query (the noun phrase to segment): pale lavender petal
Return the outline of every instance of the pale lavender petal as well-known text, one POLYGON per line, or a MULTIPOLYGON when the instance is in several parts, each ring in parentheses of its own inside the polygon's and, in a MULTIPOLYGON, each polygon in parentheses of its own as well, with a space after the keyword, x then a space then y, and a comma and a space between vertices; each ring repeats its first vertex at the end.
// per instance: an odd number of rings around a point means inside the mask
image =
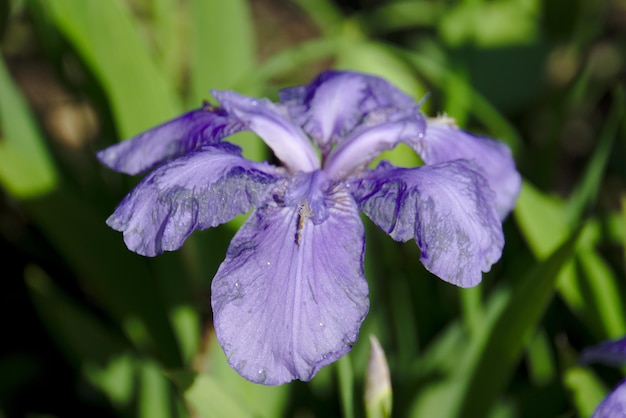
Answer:
POLYGON ((626 364, 626 337, 618 340, 605 342, 586 349, 582 353, 581 358, 581 362, 586 364, 594 362, 597 362, 618 367, 626 364))
POLYGON ((389 163, 382 163, 376 170, 364 175, 363 179, 351 186, 354 196, 364 213, 395 240, 404 242, 414 237, 421 251, 421 261, 428 270, 446 281, 462 287, 474 286, 481 281, 482 272, 487 272, 501 256, 504 240, 500 221, 492 203, 493 193, 475 165, 465 159, 452 162, 410 169, 392 167, 389 163))
POLYGON ((626 380, 624 380, 601 402, 593 413, 592 418, 611 418, 626 417, 626 380))
POLYGON ((320 368, 333 362, 347 353, 357 339, 360 326, 368 310, 368 289, 363 270, 364 232, 354 201, 344 190, 332 191, 328 197, 332 202, 327 220, 317 225, 307 219, 300 207, 279 207, 272 205, 255 210, 231 242, 227 255, 212 283, 212 304, 216 334, 231 366, 247 380, 268 385, 277 385, 296 379, 309 381, 320 368))
POLYGON ((509 147, 504 143, 485 137, 481 137, 473 135, 457 128, 451 123, 449 118, 439 118, 428 121, 426 134, 419 142, 412 144, 426 164, 435 164, 460 159, 472 160, 480 167, 494 192, 496 197, 496 205, 500 218, 504 219, 513 208, 521 187, 521 177, 517 170, 509 147))
POLYGON ((285 89, 280 92, 281 102, 287 105, 292 119, 306 131, 320 147, 323 151, 327 151, 331 144, 338 142, 367 118, 382 118, 389 114, 396 113, 418 113, 418 106, 413 99, 383 79, 375 76, 352 72, 326 71, 318 76, 310 85, 285 89))
POLYGON ((109 226, 124 233, 124 240, 129 249, 142 255, 153 256, 164 251, 171 251, 180 248, 187 237, 196 229, 205 229, 225 222, 237 215, 248 211, 251 207, 260 205, 271 199, 273 185, 285 176, 275 166, 249 161, 240 156, 231 144, 222 144, 218 146, 207 146, 161 166, 143 179, 140 183, 121 203, 107 220, 109 226))
POLYGON ((203 108, 186 113, 179 117, 158 126, 128 140, 109 147, 97 153, 98 159, 105 165, 116 171, 132 175, 140 173, 167 161, 172 160, 204 145, 218 143, 221 139, 244 129, 243 123, 228 117, 224 110, 206 105, 203 108))
POLYGON ((235 118, 245 125, 247 129, 257 134, 272 150, 277 158, 287 167, 294 172, 298 171, 309 172, 319 168, 319 159, 312 144, 301 129, 290 120, 285 109, 281 106, 273 103, 266 99, 253 98, 229 91, 212 91, 213 95, 221 104, 231 117, 235 118))
POLYGON ((425 125, 425 120, 420 114, 416 113, 398 120, 382 123, 376 123, 371 126, 366 126, 356 131, 333 149, 325 164, 324 170, 330 179, 343 179, 363 169, 381 153, 386 150, 393 148, 401 142, 412 142, 423 136, 425 125))

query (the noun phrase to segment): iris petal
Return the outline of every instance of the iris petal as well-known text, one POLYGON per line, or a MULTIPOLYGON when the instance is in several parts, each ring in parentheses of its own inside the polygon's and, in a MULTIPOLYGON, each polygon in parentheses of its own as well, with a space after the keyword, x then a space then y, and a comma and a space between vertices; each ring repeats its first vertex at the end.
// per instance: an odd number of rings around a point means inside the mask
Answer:
POLYGON ((222 109, 205 106, 203 108, 189 112, 134 137, 98 152, 98 159, 105 165, 116 171, 133 175, 143 172, 160 164, 186 154, 204 145, 217 143, 223 138, 242 130, 244 126, 239 122, 230 118, 222 109))
POLYGON ((121 203, 107 220, 107 224, 114 229, 124 233, 124 239, 128 248, 142 255, 153 256, 164 251, 171 251, 180 248, 187 237, 194 229, 205 229, 225 222, 237 215, 246 212, 253 206, 259 205, 270 199, 272 187, 283 176, 277 168, 267 164, 252 162, 241 157, 234 146, 227 144, 205 147, 160 167, 144 178, 140 183, 121 203))
POLYGON ((385 150, 392 149, 401 142, 409 143, 418 140, 423 134, 425 126, 425 121, 419 113, 401 119, 383 123, 376 123, 371 126, 366 126, 356 131, 333 149, 327 160, 324 168, 329 178, 342 179, 354 174, 365 167, 385 150))
POLYGON ((287 167, 293 171, 309 172, 319 168, 319 160, 313 146, 300 128, 291 121, 282 107, 266 99, 251 98, 231 91, 212 91, 213 95, 221 104, 231 117, 235 118, 245 125, 247 129, 257 134, 272 150, 276 156, 287 167))
POLYGON ((280 101, 286 105, 293 120, 307 132, 324 152, 329 150, 331 144, 337 143, 345 137, 368 117, 381 117, 385 115, 408 112, 417 113, 418 106, 413 99, 383 79, 375 76, 351 72, 327 71, 319 75, 310 85, 285 89, 280 92, 280 101))
POLYGON ((504 240, 500 222, 492 203, 493 193, 477 167, 465 160, 457 161, 412 169, 396 168, 384 162, 351 189, 363 212, 395 240, 404 242, 414 237, 421 251, 421 261, 427 269, 444 280, 462 287, 474 286, 481 281, 481 272, 488 272, 492 264, 500 258, 504 240))
POLYGON ((346 354, 357 339, 359 328, 368 310, 368 289, 363 270, 364 232, 355 203, 345 191, 330 192, 329 217, 317 226, 297 207, 279 207, 271 205, 256 210, 235 236, 228 250, 227 257, 220 267, 212 283, 212 303, 216 333, 231 366, 248 380, 269 385, 277 385, 296 379, 309 381, 319 369, 346 354))
POLYGON ((626 338, 622 338, 617 340, 602 343, 584 350, 581 357, 581 362, 586 363, 598 362, 619 367, 626 364, 626 338))
POLYGON ((626 380, 624 380, 601 402, 593 413, 592 418, 607 418, 626 417, 626 380))
POLYGON ((521 187, 521 175, 517 172, 510 148, 504 143, 485 137, 476 136, 461 130, 449 124, 440 122, 436 118, 433 122, 429 120, 425 136, 416 143, 412 144, 426 164, 435 164, 460 159, 472 160, 479 166, 495 193, 497 210, 501 219, 504 219, 513 208, 521 187))

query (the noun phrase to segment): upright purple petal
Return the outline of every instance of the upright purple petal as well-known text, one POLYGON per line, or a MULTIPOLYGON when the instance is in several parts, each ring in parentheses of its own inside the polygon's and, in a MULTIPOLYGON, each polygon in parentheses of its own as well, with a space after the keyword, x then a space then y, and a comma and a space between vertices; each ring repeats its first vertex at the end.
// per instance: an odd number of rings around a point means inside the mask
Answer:
POLYGON ((309 381, 320 368, 335 361, 347 353, 357 339, 360 326, 368 310, 368 288, 363 271, 364 231, 354 202, 346 192, 340 190, 331 193, 328 197, 332 202, 327 220, 317 225, 308 219, 302 205, 295 207, 279 207, 271 205, 256 210, 234 238, 212 284, 212 303, 216 333, 230 365, 247 380, 268 385, 277 385, 296 379, 309 381))
POLYGON ((344 179, 358 171, 363 169, 382 152, 393 148, 401 142, 412 142, 424 135, 425 121, 419 112, 402 118, 383 123, 375 123, 371 126, 364 126, 355 131, 332 150, 325 163, 324 170, 330 179, 344 179))
POLYGON ((474 286, 481 281, 482 272, 487 272, 501 256, 504 240, 500 221, 492 203, 493 193, 475 165, 464 159, 451 162, 411 169, 396 168, 387 163, 383 163, 357 183, 351 186, 354 196, 364 213, 395 240, 405 242, 413 237, 421 250, 421 261, 428 270, 446 281, 462 287, 474 286))
POLYGON ((327 152, 331 145, 338 142, 367 118, 383 118, 387 115, 401 112, 418 113, 418 107, 414 100, 383 79, 375 76, 352 72, 326 71, 318 76, 309 86, 302 86, 285 89, 280 92, 281 102, 287 105, 292 119, 305 130, 320 147, 323 152, 327 152))
POLYGON ((248 161, 235 152, 236 147, 229 144, 222 144, 218 146, 207 146, 161 166, 143 179, 140 183, 120 204, 108 219, 107 224, 114 229, 124 233, 124 240, 128 248, 142 255, 153 256, 164 251, 171 251, 180 248, 187 237, 196 229, 205 229, 225 222, 255 206, 261 205, 271 198, 272 186, 284 176, 277 168, 267 164, 248 161))
POLYGON ((513 208, 521 187, 521 177, 517 170, 509 147, 504 143, 485 137, 476 136, 461 130, 457 128, 445 118, 429 120, 425 136, 412 145, 427 165, 462 159, 466 159, 474 161, 480 167, 489 183, 490 187, 495 191, 496 205, 500 218, 504 219, 513 208))
POLYGON ((176 158, 205 145, 218 143, 221 139, 244 129, 243 123, 228 117, 224 110, 206 105, 199 109, 188 112, 179 117, 160 125, 126 141, 121 142, 97 153, 98 158, 103 164, 116 171, 132 175, 138 174, 162 163, 176 158))
POLYGON ((212 91, 213 95, 221 104, 231 117, 235 118, 245 125, 247 129, 257 134, 272 150, 277 158, 287 167, 294 172, 298 171, 309 172, 319 168, 319 159, 312 144, 300 128, 292 122, 284 109, 279 105, 273 103, 267 99, 260 99, 248 97, 231 91, 212 91))
POLYGON ((626 380, 624 380, 601 402, 593 413, 592 418, 611 418, 626 417, 626 380))

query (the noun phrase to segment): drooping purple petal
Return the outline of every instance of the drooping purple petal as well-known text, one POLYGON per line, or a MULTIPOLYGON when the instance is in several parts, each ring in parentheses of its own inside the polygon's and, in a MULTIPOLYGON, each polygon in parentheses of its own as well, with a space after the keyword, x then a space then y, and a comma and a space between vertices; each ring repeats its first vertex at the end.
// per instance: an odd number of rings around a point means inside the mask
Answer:
POLYGON ((457 128, 445 118, 428 120, 426 135, 417 142, 412 145, 427 165, 462 159, 473 160, 480 167, 494 192, 496 197, 496 205, 500 218, 504 219, 513 208, 521 187, 521 177, 517 170, 509 147, 504 143, 485 137, 481 137, 473 135, 457 128))
POLYGON ((164 251, 171 251, 180 248, 187 237, 196 229, 205 229, 225 222, 255 206, 261 205, 271 198, 272 185, 285 176, 278 168, 267 164, 249 161, 240 156, 238 147, 225 143, 217 146, 207 146, 181 157, 158 168, 143 179, 140 183, 121 203, 107 220, 109 226, 124 233, 124 240, 129 249, 145 256, 154 256, 164 251))
POLYGON ((301 129, 290 120, 285 109, 267 99, 259 99, 246 96, 230 91, 212 91, 213 95, 221 104, 231 117, 235 118, 245 125, 247 129, 257 134, 272 150, 277 158, 288 168, 294 172, 298 171, 309 172, 319 168, 319 159, 311 143, 301 129))
POLYGON ((492 202, 493 192, 474 164, 466 160, 458 160, 452 162, 410 169, 392 167, 389 163, 383 163, 351 187, 354 196, 364 213, 395 240, 405 242, 413 237, 421 251, 421 261, 428 270, 446 281, 462 287, 474 286, 481 281, 482 272, 487 272, 500 257, 504 243, 501 224, 492 202))
POLYGON ((280 92, 280 101, 286 105, 293 120, 305 130, 324 152, 328 151, 331 145, 338 142, 366 119, 371 118, 385 119, 389 114, 406 113, 418 113, 418 106, 413 99, 383 79, 375 76, 352 72, 326 71, 318 76, 310 85, 285 89, 280 92))
POLYGON ((626 380, 624 380, 601 402, 593 413, 592 418, 609 418, 626 417, 626 380))
POLYGON ((581 353, 581 362, 587 364, 597 362, 618 367, 626 364, 626 338, 622 338, 614 341, 608 341, 586 349, 581 353))
POLYGON ((342 179, 364 168, 379 155, 384 151, 393 148, 401 142, 413 142, 422 136, 425 128, 425 120, 418 112, 401 119, 383 123, 375 123, 372 127, 365 126, 355 131, 350 137, 346 138, 331 151, 324 168, 329 178, 336 179, 342 179))
POLYGON ((307 219, 302 207, 280 207, 272 205, 256 209, 231 242, 226 258, 212 282, 212 304, 216 334, 231 366, 242 376, 251 381, 268 385, 277 385, 296 379, 309 381, 320 368, 335 361, 347 353, 357 338, 360 326, 368 310, 368 289, 363 271, 364 231, 354 202, 345 191, 336 190, 327 197, 332 201, 326 221, 317 225, 307 219))
POLYGON ((218 143, 221 139, 244 129, 243 123, 228 117, 224 110, 206 105, 199 109, 193 110, 130 139, 109 147, 97 153, 98 159, 105 165, 116 171, 132 175, 138 174, 162 163, 176 158, 205 145, 218 143))

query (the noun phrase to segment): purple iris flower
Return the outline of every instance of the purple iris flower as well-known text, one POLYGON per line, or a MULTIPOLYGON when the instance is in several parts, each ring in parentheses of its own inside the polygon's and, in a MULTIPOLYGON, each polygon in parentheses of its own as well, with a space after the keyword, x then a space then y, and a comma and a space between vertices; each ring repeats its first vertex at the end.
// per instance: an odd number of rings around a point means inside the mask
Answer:
MULTIPOLYGON (((611 366, 620 367, 626 364, 626 337, 618 340, 605 342, 582 351, 581 362, 586 364, 594 362, 600 362, 611 366)), ((603 418, 626 417, 626 380, 623 380, 596 408, 591 418, 603 418)))
POLYGON ((501 222, 513 207, 521 183, 508 147, 491 139, 473 136, 442 120, 427 121, 414 100, 381 78, 352 72, 325 71, 309 85, 281 90, 279 103, 244 96, 230 91, 212 91, 220 106, 203 106, 129 140, 100 151, 99 160, 116 171, 133 175, 153 169, 121 203, 106 223, 123 234, 128 248, 147 257, 178 249, 193 231, 216 226, 252 209, 248 219, 235 236, 211 285, 215 332, 231 366, 247 380, 268 385, 278 385, 295 379, 310 380, 319 369, 346 354, 357 339, 360 326, 369 309, 368 290, 363 267, 365 240, 359 209, 396 241, 415 240, 421 251, 421 261, 427 269, 444 280, 462 287, 474 286, 500 257, 504 241, 501 222), (270 147, 281 166, 246 160, 238 147, 222 139, 243 130, 253 131, 270 147), (417 168, 401 168, 384 161, 373 169, 367 167, 380 153, 402 143, 408 144, 426 164, 417 168))

